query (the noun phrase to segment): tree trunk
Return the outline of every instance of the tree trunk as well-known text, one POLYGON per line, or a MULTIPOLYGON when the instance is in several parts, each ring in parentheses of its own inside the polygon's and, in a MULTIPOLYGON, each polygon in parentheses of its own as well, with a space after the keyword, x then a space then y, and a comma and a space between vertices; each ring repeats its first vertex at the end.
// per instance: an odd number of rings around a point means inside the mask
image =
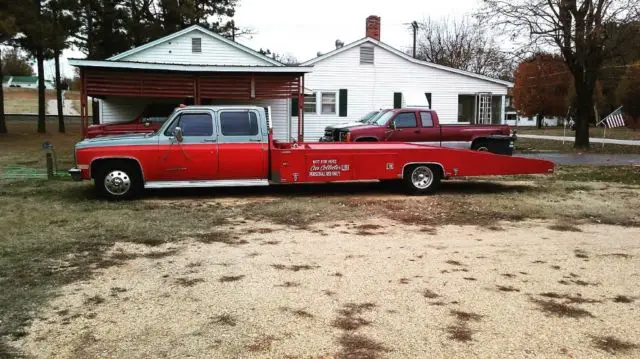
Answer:
POLYGON ((57 50, 54 57, 55 63, 55 77, 56 97, 57 101, 58 123, 58 131, 61 133, 65 133, 65 128, 63 108, 62 95, 61 83, 60 78, 60 64, 59 60, 60 54, 57 50))
POLYGON ((38 118, 37 133, 46 133, 46 115, 45 90, 44 65, 44 57, 43 50, 40 46, 37 50, 36 58, 37 57, 38 84, 38 118))
POLYGON ((542 127, 543 119, 545 117, 541 114, 537 114, 536 117, 536 124, 538 129, 541 129, 542 127))
MULTIPOLYGON (((2 86, 3 79, 3 75, 1 70, 0 72, 0 134, 5 134, 7 133, 7 129, 5 120, 4 101, 4 90, 2 86)), ((2 67, 2 49, 0 46, 0 70, 2 67)))
POLYGON ((593 114, 594 103, 593 96, 594 88, 584 84, 580 84, 576 82, 577 106, 576 122, 575 141, 574 147, 577 149, 589 149, 590 145, 589 136, 589 121, 593 114))

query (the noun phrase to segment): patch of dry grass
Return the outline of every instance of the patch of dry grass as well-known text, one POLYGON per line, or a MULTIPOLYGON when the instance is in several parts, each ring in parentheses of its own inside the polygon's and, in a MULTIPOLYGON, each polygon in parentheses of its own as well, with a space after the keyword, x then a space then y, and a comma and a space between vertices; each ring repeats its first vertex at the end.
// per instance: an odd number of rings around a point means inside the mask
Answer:
POLYGON ((573 225, 567 224, 559 223, 549 226, 548 228, 555 231, 568 232, 581 232, 583 231, 579 228, 573 225))
POLYGON ((244 277, 245 279, 245 275, 239 275, 235 276, 223 276, 218 279, 219 282, 223 283, 234 282, 242 280, 244 277))
POLYGON ((627 341, 621 340, 612 336, 592 336, 592 342, 593 346, 599 349, 607 352, 615 356, 618 353, 625 353, 637 350, 640 346, 638 344, 627 341))
POLYGON ((391 351, 384 346, 384 345, 365 336, 351 333, 345 333, 339 338, 339 343, 343 349, 339 352, 337 356, 338 359, 352 359, 356 358, 361 359, 378 359, 383 353, 391 351))
POLYGON ((581 318, 588 317, 594 317, 590 312, 580 308, 575 307, 562 303, 557 302, 552 300, 543 300, 533 298, 529 299, 534 303, 537 304, 540 310, 547 314, 559 317, 581 318))
POLYGON ((206 281, 202 278, 177 278, 175 281, 176 284, 183 287, 192 287, 200 283, 204 283, 206 281))

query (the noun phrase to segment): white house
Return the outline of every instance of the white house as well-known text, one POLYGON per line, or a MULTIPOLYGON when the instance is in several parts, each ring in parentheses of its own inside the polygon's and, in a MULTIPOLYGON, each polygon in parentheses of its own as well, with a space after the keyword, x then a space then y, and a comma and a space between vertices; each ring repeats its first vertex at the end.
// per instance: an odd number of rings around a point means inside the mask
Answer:
POLYGON ((380 17, 371 16, 367 18, 366 37, 301 64, 305 66, 313 66, 313 72, 305 76, 305 131, 305 140, 316 140, 321 137, 326 126, 353 121, 376 109, 418 105, 429 106, 436 110, 442 123, 504 123, 507 91, 513 84, 509 82, 418 60, 380 41, 380 17))
MULTIPOLYGON (((8 88, 26 88, 37 89, 38 87, 39 81, 37 76, 5 76, 2 83, 3 87, 8 88)), ((55 87, 51 80, 45 80, 45 89, 54 89, 55 87)))

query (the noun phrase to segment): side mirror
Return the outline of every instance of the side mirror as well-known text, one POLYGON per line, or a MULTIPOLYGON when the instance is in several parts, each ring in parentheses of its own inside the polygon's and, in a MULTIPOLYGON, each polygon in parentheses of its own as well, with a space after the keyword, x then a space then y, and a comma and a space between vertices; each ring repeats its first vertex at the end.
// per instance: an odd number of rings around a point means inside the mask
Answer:
POLYGON ((174 136, 178 143, 179 141, 179 143, 183 142, 184 138, 183 135, 183 131, 180 127, 176 127, 174 131, 174 136))
POLYGON ((144 124, 144 127, 149 127, 151 125, 150 121, 146 121, 142 124, 144 124))
POLYGON ((392 122, 389 127, 393 129, 394 131, 398 129, 397 128, 395 120, 393 121, 392 122))

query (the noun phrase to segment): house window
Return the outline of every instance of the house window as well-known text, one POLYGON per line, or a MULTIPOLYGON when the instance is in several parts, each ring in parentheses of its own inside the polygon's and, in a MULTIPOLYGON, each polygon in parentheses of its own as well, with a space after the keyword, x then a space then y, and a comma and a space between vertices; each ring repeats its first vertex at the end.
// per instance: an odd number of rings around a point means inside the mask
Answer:
POLYGON ((304 113, 315 114, 317 113, 317 107, 316 109, 317 99, 317 94, 314 92, 313 94, 304 96, 304 113))
POLYGON ((374 64, 374 47, 370 46, 364 46, 360 47, 360 64, 374 64))
POLYGON ((202 51, 202 43, 201 38, 192 38, 192 53, 201 53, 202 51))
POLYGON ((334 92, 327 92, 321 94, 321 114, 326 115, 335 115, 336 113, 336 93, 334 92))

